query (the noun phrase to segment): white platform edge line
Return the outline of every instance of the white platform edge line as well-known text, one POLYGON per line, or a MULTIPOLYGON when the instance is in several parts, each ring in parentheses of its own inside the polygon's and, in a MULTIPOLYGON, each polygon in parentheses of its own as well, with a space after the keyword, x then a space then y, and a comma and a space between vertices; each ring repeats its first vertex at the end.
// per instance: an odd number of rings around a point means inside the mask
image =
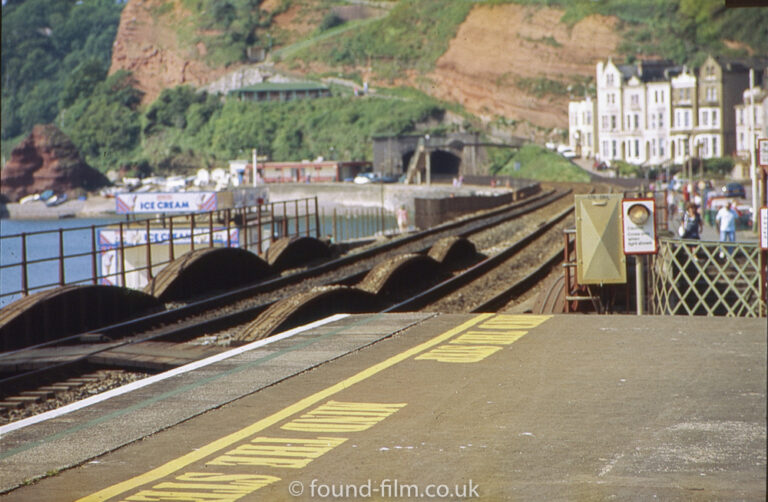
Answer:
POLYGON ((150 377, 145 378, 68 405, 24 419, 0 427, 0 436, 7 433, 38 423, 61 416, 109 399, 147 386, 152 384, 235 356, 248 351, 259 348, 309 330, 347 317, 351 314, 336 314, 332 316, 284 332, 207 358, 184 365, 150 377))

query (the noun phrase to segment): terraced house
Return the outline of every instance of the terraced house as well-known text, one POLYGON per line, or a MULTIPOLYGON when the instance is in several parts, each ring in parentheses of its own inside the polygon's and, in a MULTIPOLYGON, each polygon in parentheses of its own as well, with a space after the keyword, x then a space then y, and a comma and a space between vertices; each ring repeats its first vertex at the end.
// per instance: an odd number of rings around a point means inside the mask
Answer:
POLYGON ((620 160, 639 165, 651 165, 680 164, 692 156, 706 159, 736 154, 736 106, 742 102, 744 90, 749 88, 749 67, 738 63, 721 61, 710 56, 698 70, 659 60, 638 62, 634 65, 616 65, 610 60, 596 64, 596 85, 597 97, 569 103, 569 145, 583 156, 609 160, 620 160))

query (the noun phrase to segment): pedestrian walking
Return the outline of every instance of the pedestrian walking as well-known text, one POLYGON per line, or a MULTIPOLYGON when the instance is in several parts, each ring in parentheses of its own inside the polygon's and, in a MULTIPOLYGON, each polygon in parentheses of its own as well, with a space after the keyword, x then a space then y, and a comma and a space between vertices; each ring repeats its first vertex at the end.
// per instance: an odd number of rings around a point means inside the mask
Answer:
POLYGON ((396 218, 399 232, 401 233, 405 232, 408 226, 408 214, 405 206, 401 205, 396 211, 396 218))
POLYGON ((681 226, 681 237, 684 239, 700 239, 700 235, 702 230, 702 221, 695 204, 688 202, 686 205, 686 209, 681 226))
MULTIPOLYGON (((715 220, 719 226, 720 234, 720 242, 735 242, 735 224, 739 214, 733 208, 733 202, 729 202, 719 210, 715 218, 715 220)), ((720 258, 724 258, 724 254, 721 250, 720 254, 720 258)))

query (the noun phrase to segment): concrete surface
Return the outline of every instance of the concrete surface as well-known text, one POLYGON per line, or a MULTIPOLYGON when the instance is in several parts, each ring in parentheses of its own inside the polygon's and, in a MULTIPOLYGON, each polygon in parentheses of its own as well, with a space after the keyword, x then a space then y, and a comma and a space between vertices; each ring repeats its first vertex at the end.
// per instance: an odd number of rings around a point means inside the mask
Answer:
MULTIPOLYGON (((410 319, 412 326, 374 344, 268 386, 255 380, 253 393, 41 481, 7 493, 5 500, 302 500, 351 498, 353 489, 376 500, 409 499, 431 487, 455 501, 473 495, 485 500, 766 500, 766 320, 698 317, 442 315, 410 319)), ((2 438, 2 449, 36 440, 38 446, 1 459, 5 487, 10 473, 45 471, 43 447, 76 450, 101 441, 101 434, 152 420, 148 411, 172 416, 175 400, 109 424, 108 411, 101 431, 73 416, 68 427, 83 429, 84 436, 38 427, 2 438)), ((404 319, 359 315, 322 327, 336 344, 347 330, 357 338, 392 331, 404 319)), ((197 394, 202 401, 227 394, 226 386, 252 381, 263 365, 242 362, 230 380, 197 394)), ((141 399, 159 399, 163 394, 149 393, 141 399)), ((212 379, 217 369, 209 366, 205 374, 212 379)), ((273 359, 269 368, 283 367, 273 359)))

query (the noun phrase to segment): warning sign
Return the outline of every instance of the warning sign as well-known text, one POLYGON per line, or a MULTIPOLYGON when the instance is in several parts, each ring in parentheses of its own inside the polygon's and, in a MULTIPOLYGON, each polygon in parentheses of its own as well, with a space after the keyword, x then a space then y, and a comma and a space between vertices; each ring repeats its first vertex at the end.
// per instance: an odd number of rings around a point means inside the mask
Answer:
POLYGON ((623 199, 622 204, 623 236, 623 247, 625 255, 656 254, 658 251, 657 245, 655 217, 655 201, 652 199, 623 199))

